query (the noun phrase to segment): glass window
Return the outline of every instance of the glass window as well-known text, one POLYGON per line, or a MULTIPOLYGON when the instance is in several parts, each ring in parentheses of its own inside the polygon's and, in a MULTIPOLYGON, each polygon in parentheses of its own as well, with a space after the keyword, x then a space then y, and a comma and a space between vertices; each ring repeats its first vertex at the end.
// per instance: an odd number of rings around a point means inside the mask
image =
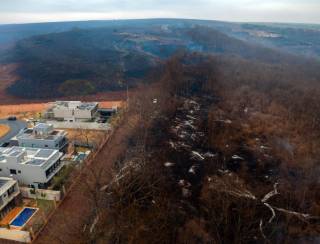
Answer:
POLYGON ((10 169, 10 174, 17 174, 16 170, 14 169, 10 169))

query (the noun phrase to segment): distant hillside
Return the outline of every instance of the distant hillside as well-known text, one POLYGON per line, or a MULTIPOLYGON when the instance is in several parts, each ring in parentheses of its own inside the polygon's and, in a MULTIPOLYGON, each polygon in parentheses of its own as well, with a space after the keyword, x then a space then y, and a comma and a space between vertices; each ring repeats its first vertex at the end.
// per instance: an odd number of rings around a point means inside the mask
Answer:
POLYGON ((261 44, 271 47, 297 54, 320 59, 320 25, 287 24, 243 24, 235 28, 234 28, 231 35, 232 35, 243 40, 261 44))
MULTIPOLYGON (((178 52, 196 52, 208 54, 219 54, 239 56, 246 59, 251 59, 266 63, 294 63, 300 60, 277 51, 231 37, 209 26, 207 21, 161 20, 141 20, 139 21, 125 21, 115 22, 108 27, 84 29, 74 28, 70 31, 35 36, 18 41, 14 48, 8 53, 7 62, 21 63, 17 73, 21 78, 8 89, 9 93, 17 96, 29 98, 56 97, 72 94, 72 86, 67 92, 65 83, 72 84, 79 83, 82 79, 90 89, 82 91, 83 95, 100 91, 106 91, 122 89, 127 85, 133 86, 146 80, 149 74, 157 71, 165 60, 178 52)), ((216 22, 217 26, 222 23, 216 22)), ((94 22, 101 24, 105 22, 94 22)))
POLYGON ((89 29, 94 28, 128 26, 145 28, 147 26, 168 25, 185 26, 200 25, 213 28, 233 37, 239 38, 243 40, 280 48, 296 54, 301 54, 314 57, 320 57, 319 42, 320 25, 292 24, 243 23, 225 22, 208 20, 176 19, 143 19, 141 20, 122 20, 86 21, 64 22, 39 23, 29 24, 0 25, 0 52, 5 48, 12 46, 18 41, 22 39, 37 35, 69 31, 76 28, 89 29))

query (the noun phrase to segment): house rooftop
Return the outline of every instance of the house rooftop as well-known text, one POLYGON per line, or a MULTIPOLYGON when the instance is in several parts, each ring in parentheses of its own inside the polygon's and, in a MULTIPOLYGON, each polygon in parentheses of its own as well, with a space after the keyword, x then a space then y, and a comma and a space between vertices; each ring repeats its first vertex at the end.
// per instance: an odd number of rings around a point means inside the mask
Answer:
POLYGON ((20 132, 16 137, 18 140, 21 139, 26 139, 45 140, 55 140, 60 137, 62 136, 66 136, 67 133, 63 130, 61 130, 53 129, 53 126, 51 124, 39 123, 33 128, 28 128, 20 132))
POLYGON ((13 146, 15 147, 7 148, 0 148, 0 163, 8 163, 8 159, 11 159, 16 163, 35 166, 43 166, 44 164, 52 159, 57 159, 61 157, 63 153, 59 153, 59 151, 52 149, 47 149, 29 148, 19 147, 13 146))
POLYGON ((56 109, 65 109, 63 108, 72 109, 87 110, 91 110, 97 107, 98 106, 98 102, 90 102, 72 101, 57 101, 51 104, 54 106, 51 108, 56 109))

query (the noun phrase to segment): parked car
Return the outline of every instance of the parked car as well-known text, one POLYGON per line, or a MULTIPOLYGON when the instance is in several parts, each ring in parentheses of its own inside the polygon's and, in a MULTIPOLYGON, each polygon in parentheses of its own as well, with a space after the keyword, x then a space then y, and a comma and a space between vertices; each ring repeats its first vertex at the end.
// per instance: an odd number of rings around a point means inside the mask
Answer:
POLYGON ((6 142, 2 144, 1 147, 7 147, 11 144, 8 142, 6 142))
POLYGON ((16 121, 18 119, 14 116, 9 116, 7 119, 7 120, 12 121, 16 121))

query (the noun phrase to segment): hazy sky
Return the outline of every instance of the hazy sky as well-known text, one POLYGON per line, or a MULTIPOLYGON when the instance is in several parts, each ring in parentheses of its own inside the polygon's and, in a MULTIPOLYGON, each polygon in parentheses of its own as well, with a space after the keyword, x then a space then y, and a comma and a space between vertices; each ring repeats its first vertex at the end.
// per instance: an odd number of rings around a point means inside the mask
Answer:
POLYGON ((53 21, 74 20, 109 19, 138 18, 156 18, 160 17, 181 18, 212 19, 216 20, 270 22, 289 22, 320 23, 320 0, 0 0, 0 23, 16 23, 53 21))

